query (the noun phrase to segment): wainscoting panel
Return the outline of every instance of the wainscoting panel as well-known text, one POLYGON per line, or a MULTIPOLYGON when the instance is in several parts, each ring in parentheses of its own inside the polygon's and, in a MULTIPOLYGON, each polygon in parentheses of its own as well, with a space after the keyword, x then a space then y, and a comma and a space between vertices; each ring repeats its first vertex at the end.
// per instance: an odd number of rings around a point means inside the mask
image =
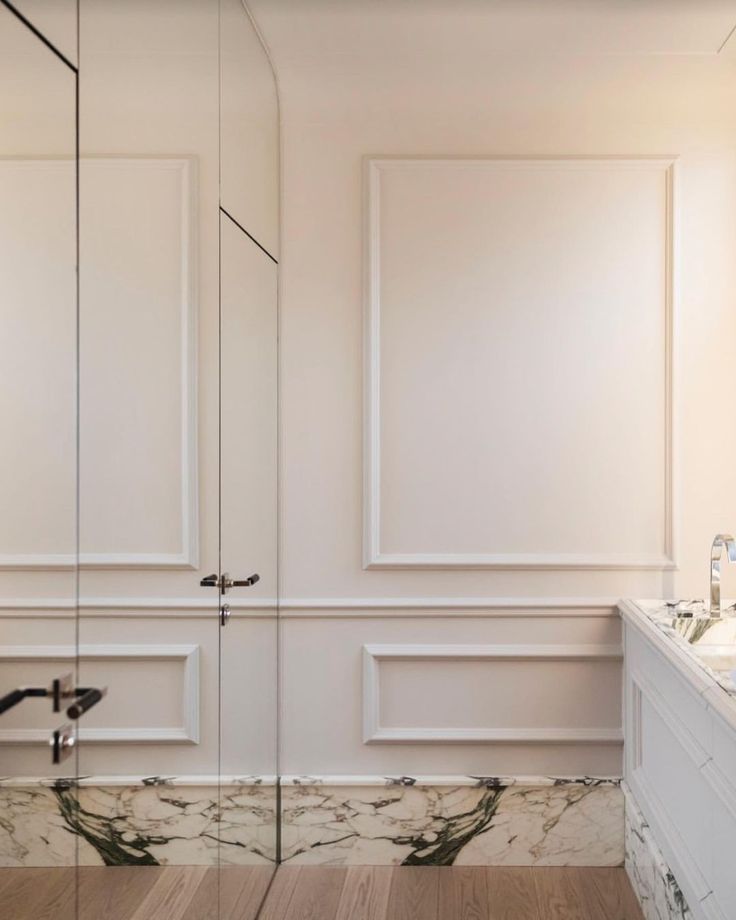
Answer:
POLYGON ((196 160, 186 158, 84 158, 80 165, 81 232, 80 367, 83 383, 80 411, 80 532, 82 565, 104 567, 175 568, 196 566, 198 550, 196 344, 197 310, 196 160), (87 201, 94 201, 94 208, 85 208, 87 201))
POLYGON ((385 157, 366 160, 366 322, 364 566, 559 569, 668 569, 674 562, 672 371, 673 304, 675 297, 675 167, 672 158, 615 158, 414 159, 385 157), (610 431, 637 448, 624 454, 611 449, 610 431))
POLYGON ((448 743, 566 743, 621 744, 620 701, 622 648, 610 645, 448 645, 366 645, 363 649, 363 704, 364 742, 369 743, 448 743), (580 691, 595 685, 597 692, 594 696, 580 691), (549 694, 556 681, 559 692, 549 694))
MULTIPOLYGON (((216 605, 194 598, 160 598, 157 604, 148 598, 110 598, 107 608, 99 597, 93 603, 102 607, 82 610, 79 677, 83 685, 108 685, 108 695, 80 720, 79 773, 85 776, 147 775, 216 775, 218 770, 240 775, 265 775, 273 772, 276 730, 275 678, 276 638, 275 610, 262 609, 244 610, 235 603, 222 653, 227 678, 221 711, 218 682, 220 628, 216 605), (218 757, 218 712, 233 730, 220 764, 218 757)), ((30 609, 2 610, 0 616, 4 642, 0 652, 0 668, 6 688, 35 683, 46 685, 52 677, 74 670, 74 647, 70 642, 74 611, 53 607, 59 601, 49 600, 50 609, 43 609, 43 601, 35 598, 30 609)), ((0 756, 3 776, 65 777, 77 769, 67 762, 52 768, 48 746, 50 732, 64 722, 64 716, 52 713, 49 700, 29 700, 4 715, 0 735, 0 756)))
MULTIPOLYGON (((161 743, 198 743, 200 706, 199 645, 188 645, 116 644, 79 647, 79 663, 85 686, 108 686, 108 694, 85 716, 79 731, 80 741, 110 744, 161 743)), ((59 674, 74 672, 78 649, 74 646, 19 646, 0 646, 0 661, 6 686, 43 685, 52 662, 57 665, 59 674)), ((0 733, 0 744, 36 744, 49 746, 49 718, 63 722, 63 715, 49 716, 50 703, 47 699, 32 699, 5 715, 0 733)))
POLYGON ((389 616, 382 608, 344 609, 285 609, 281 626, 282 672, 282 771, 295 774, 444 773, 495 775, 621 775, 621 625, 613 606, 563 607, 539 597, 518 615, 510 606, 463 609, 421 610, 421 599, 413 599, 416 609, 398 607, 389 616))

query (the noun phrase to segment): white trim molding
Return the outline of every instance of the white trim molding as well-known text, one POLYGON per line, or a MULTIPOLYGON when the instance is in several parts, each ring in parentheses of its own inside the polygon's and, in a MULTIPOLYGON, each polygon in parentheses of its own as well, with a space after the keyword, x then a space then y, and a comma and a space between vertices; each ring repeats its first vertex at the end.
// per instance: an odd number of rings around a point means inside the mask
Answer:
POLYGON ((590 661, 621 661, 624 654, 620 645, 592 644, 451 645, 397 644, 363 645, 363 743, 526 743, 549 744, 622 744, 623 734, 621 728, 586 728, 566 727, 532 728, 409 727, 387 728, 380 725, 380 686, 379 663, 386 660, 401 661, 590 661))
POLYGON ((462 157, 369 156, 364 159, 364 349, 363 569, 453 569, 542 570, 641 570, 664 571, 676 569, 677 536, 674 399, 676 372, 674 350, 677 294, 677 158, 673 156, 596 156, 566 155, 537 157, 520 155, 514 156, 462 157), (381 175, 386 172, 413 169, 485 169, 494 165, 516 170, 538 170, 548 168, 552 162, 555 169, 639 170, 661 168, 665 186, 665 287, 664 298, 665 374, 665 437, 663 475, 664 492, 663 551, 647 554, 616 552, 541 553, 468 552, 384 552, 381 548, 381 274, 380 247, 381 205, 381 175))
MULTIPOLYGON (((200 738, 199 711, 200 682, 199 675, 200 646, 188 644, 117 644, 80 645, 78 651, 74 645, 12 645, 0 646, 0 662, 31 661, 51 661, 66 662, 73 668, 76 662, 103 661, 182 661, 184 665, 182 696, 183 725, 168 727, 79 728, 78 735, 81 742, 94 743, 108 743, 197 744, 200 738)), ((49 729, 0 729, 0 744, 49 744, 49 729)))
MULTIPOLYGON (((102 156, 81 158, 80 167, 107 169, 166 170, 178 173, 180 182, 180 244, 181 254, 180 285, 181 445, 181 485, 180 508, 181 548, 175 552, 79 553, 0 554, 0 571, 28 570, 125 569, 197 569, 199 552, 197 445, 197 250, 197 162, 195 157, 165 157, 149 156, 131 157, 102 156)), ((63 164, 73 169, 74 161, 69 158, 0 158, 0 167, 9 164, 30 168, 63 164)))
MULTIPOLYGON (((233 617, 297 619, 470 617, 477 618, 619 618, 617 598, 491 597, 345 597, 283 598, 265 597, 233 598, 228 601, 233 617)), ((0 619, 24 617, 73 618, 79 613, 81 618, 115 617, 139 617, 210 618, 220 615, 216 599, 203 597, 162 597, 109 596, 80 598, 78 605, 72 598, 0 598, 0 619)))

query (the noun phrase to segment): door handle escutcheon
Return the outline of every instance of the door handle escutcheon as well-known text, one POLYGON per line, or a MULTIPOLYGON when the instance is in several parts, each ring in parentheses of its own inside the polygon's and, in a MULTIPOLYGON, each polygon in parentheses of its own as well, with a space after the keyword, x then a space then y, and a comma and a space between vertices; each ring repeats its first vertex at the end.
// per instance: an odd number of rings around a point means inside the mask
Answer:
POLYGON ((66 724, 53 732, 49 742, 52 750, 52 764, 58 765, 68 758, 72 753, 76 744, 76 737, 74 729, 71 724, 66 724))

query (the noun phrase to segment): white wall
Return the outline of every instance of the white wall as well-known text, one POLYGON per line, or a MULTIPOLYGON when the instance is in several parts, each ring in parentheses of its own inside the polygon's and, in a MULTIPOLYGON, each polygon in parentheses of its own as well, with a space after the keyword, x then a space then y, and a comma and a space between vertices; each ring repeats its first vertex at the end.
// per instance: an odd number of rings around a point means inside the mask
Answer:
MULTIPOLYGON (((725 411, 736 344, 733 245, 736 227, 732 64, 726 56, 482 55, 471 41, 467 55, 441 55, 424 64, 420 52, 429 20, 414 34, 410 18, 392 18, 393 46, 380 45, 373 31, 361 32, 377 57, 357 53, 355 21, 323 16, 299 49, 291 37, 307 10, 286 29, 288 5, 254 4, 279 68, 283 112, 282 371, 282 536, 284 772, 621 771, 620 752, 614 744, 362 744, 361 647, 367 643, 534 643, 542 633, 553 643, 618 643, 616 619, 571 617, 572 605, 548 608, 555 598, 589 598, 605 606, 618 596, 705 595, 709 543, 716 530, 736 527, 731 465, 736 435, 725 411), (678 158, 674 397, 674 553, 679 568, 578 566, 364 568, 363 157, 368 156, 678 158), (525 619, 502 598, 537 598, 545 619, 525 619), (308 599, 309 614, 288 613, 289 599, 308 599), (470 620, 457 598, 480 598, 470 620)), ((554 301, 557 322, 512 335, 504 374, 487 364, 501 349, 490 334, 500 316, 483 301, 495 281, 478 261, 481 233, 498 230, 498 193, 432 176, 421 188, 390 190, 385 242, 381 292, 399 312, 391 318, 388 365, 382 365, 383 460, 392 464, 381 541, 395 550, 449 554, 590 552, 666 556, 666 474, 664 454, 665 324, 662 203, 664 177, 638 189, 626 173, 587 186, 558 187, 560 220, 589 216, 572 227, 595 255, 589 279, 576 272, 574 235, 544 251, 537 223, 554 217, 530 186, 524 188, 523 210, 510 206, 518 264, 505 266, 526 316, 545 296, 544 278, 567 286, 585 332, 581 343, 560 298, 554 301), (535 417, 535 393, 507 390, 511 380, 544 388, 543 371, 551 385, 538 394, 546 413, 535 417), (630 276, 600 257, 604 253, 629 259, 630 276), (450 315, 458 288, 464 298, 462 321, 450 315), (503 503, 503 527, 494 527, 493 504, 503 503), (531 476, 551 475, 548 505, 543 487, 531 476), (564 259, 564 276, 556 279, 551 256, 564 259), (498 493, 499 470, 505 470, 511 489, 498 493), (531 240, 533 265, 524 260, 525 239, 531 240), (556 364, 545 350, 541 330, 554 348, 556 364), (587 391, 596 398, 593 407, 578 404, 587 391), (598 227, 592 218, 598 206, 607 217, 598 227), (588 431, 570 430, 583 417, 588 431), (562 459, 551 471, 544 458, 562 459), (479 332, 468 334, 469 314, 479 332)), ((428 702, 421 724, 439 729, 475 725, 533 725, 540 691, 559 704, 547 725, 583 724, 569 699, 582 692, 595 704, 599 726, 617 722, 618 692, 601 661, 582 680, 570 670, 531 666, 530 693, 491 700, 492 661, 480 681, 478 665, 455 664, 451 716, 428 702)), ((428 673, 405 674, 382 692, 409 696, 432 685, 428 673)), ((504 304, 506 323, 520 315, 504 304)))

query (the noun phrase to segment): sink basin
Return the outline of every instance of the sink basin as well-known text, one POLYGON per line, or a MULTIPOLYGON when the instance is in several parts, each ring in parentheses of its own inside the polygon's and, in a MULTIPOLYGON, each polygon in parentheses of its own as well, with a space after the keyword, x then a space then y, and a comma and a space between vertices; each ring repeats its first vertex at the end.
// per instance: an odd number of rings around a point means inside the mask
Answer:
POLYGON ((736 618, 730 611, 727 615, 717 618, 700 611, 693 613, 685 611, 676 611, 668 619, 668 625, 679 637, 690 645, 695 656, 724 683, 724 678, 728 687, 736 686, 736 618))
POLYGON ((677 612, 671 616, 669 625, 682 639, 699 649, 704 646, 716 646, 728 648, 736 657, 736 616, 723 616, 718 618, 703 614, 690 615, 677 612))
POLYGON ((717 646, 709 646, 699 646, 697 652, 699 658, 710 668, 715 671, 731 673, 736 670, 736 649, 732 648, 717 646))

